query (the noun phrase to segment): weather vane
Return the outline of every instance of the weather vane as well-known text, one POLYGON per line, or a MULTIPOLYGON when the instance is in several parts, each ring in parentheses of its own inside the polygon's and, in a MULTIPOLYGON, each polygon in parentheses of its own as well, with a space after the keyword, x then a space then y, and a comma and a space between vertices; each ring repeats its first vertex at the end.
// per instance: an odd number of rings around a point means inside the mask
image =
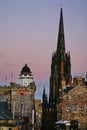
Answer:
POLYGON ((61 9, 63 7, 62 0, 61 1, 61 5, 60 3, 61 9))

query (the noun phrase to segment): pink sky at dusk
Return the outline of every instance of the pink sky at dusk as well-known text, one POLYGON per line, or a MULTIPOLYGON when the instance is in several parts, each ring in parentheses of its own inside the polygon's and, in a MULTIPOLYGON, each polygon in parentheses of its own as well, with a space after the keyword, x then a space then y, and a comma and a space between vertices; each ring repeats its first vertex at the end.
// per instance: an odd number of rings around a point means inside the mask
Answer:
MULTIPOLYGON (((36 84, 49 81, 50 74, 51 68, 51 63, 52 53, 56 50, 57 44, 58 29, 59 25, 59 20, 61 4, 61 0, 18 0, 13 0, 15 1, 7 0, 2 0, 4 1, 0 1, 0 82, 9 82, 12 80, 16 82, 19 82, 18 77, 23 66, 27 63, 33 73, 36 84), (13 74, 13 79, 11 79, 11 71, 13 74), (7 74, 7 81, 5 81, 5 78, 7 74)), ((87 69, 87 54, 86 56, 87 48, 87 0, 66 0, 62 0, 63 6, 63 13, 64 23, 66 51, 70 51, 71 56, 72 72, 73 74, 78 73, 86 73, 87 69)))

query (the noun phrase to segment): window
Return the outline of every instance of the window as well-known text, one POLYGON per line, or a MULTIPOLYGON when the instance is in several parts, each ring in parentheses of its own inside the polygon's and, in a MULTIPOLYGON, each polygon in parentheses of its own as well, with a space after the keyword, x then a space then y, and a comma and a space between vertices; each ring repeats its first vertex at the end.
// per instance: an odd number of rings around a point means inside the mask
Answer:
POLYGON ((77 112, 78 108, 78 106, 77 105, 73 105, 72 110, 73 112, 77 112))
POLYGON ((24 98, 24 94, 22 92, 20 95, 20 99, 23 100, 24 98))
POLYGON ((3 94, 0 95, 0 100, 3 101, 4 101, 5 97, 5 95, 3 94))
POLYGON ((66 111, 68 112, 70 110, 70 106, 68 105, 66 105, 66 111))
POLYGON ((87 114, 87 106, 84 106, 84 112, 86 112, 87 114))
POLYGON ((20 104, 20 109, 23 110, 24 109, 24 105, 22 104, 20 104))

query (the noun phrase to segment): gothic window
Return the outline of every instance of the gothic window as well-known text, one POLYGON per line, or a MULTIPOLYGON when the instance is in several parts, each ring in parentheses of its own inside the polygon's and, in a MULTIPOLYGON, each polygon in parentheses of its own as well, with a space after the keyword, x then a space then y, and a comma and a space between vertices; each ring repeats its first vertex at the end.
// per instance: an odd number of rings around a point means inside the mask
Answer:
POLYGON ((77 105, 73 105, 72 107, 72 111, 75 112, 79 111, 78 110, 78 106, 77 105))
POLYGON ((64 62, 62 60, 61 65, 61 74, 65 73, 64 72, 64 62))

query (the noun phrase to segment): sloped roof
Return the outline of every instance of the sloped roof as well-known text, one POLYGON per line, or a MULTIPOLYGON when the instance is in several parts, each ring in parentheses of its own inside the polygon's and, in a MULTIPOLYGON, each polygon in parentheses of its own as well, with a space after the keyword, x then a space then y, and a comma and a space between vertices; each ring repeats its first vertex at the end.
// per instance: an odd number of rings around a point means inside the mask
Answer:
POLYGON ((74 87, 66 93, 64 94, 63 98, 64 100, 67 96, 68 95, 73 95, 74 93, 74 96, 77 95, 75 96, 80 95, 78 96, 83 95, 84 97, 84 92, 86 96, 87 94, 87 88, 84 86, 79 84, 75 87, 74 87))

